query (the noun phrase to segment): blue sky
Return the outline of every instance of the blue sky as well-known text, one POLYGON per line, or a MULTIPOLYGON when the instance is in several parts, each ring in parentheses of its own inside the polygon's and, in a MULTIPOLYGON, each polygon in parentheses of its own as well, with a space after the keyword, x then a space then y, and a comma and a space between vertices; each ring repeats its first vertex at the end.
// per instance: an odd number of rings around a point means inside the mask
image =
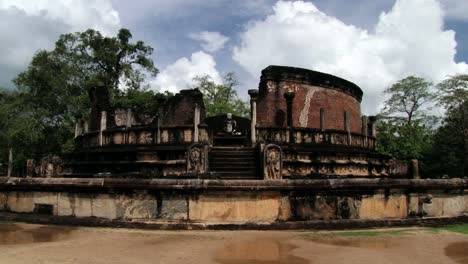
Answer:
POLYGON ((156 49, 152 58, 161 72, 157 78, 147 80, 152 89, 176 91, 190 86, 192 78, 197 75, 209 74, 219 83, 226 72, 235 72, 240 82, 238 92, 241 97, 247 98, 246 90, 257 87, 261 69, 271 64, 279 64, 309 68, 334 74, 354 82, 364 90, 363 112, 370 114, 378 111, 384 98, 380 95, 384 89, 396 81, 412 74, 424 77, 436 83, 449 75, 468 72, 468 14, 468 0, 338 0, 294 1, 251 0, 239 1, 217 0, 82 0, 53 1, 0 0, 0 32, 4 39, 0 45, 0 86, 12 88, 11 79, 26 67, 35 51, 39 49, 50 49, 60 34, 94 28, 108 35, 113 35, 121 27, 130 28, 135 40, 142 40, 156 49))

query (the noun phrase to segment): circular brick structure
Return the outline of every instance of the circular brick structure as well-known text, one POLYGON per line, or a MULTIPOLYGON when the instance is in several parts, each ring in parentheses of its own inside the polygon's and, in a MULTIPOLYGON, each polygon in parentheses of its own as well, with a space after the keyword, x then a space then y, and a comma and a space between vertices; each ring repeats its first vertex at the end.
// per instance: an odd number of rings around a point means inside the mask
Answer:
POLYGON ((278 66, 269 66, 263 70, 260 81, 257 108, 257 122, 260 126, 269 127, 287 127, 286 119, 287 108, 284 96, 285 92, 294 92, 293 106, 292 110, 293 122, 293 127, 314 128, 332 130, 346 130, 346 116, 349 117, 350 132, 361 133, 361 119, 360 104, 363 93, 361 89, 353 83, 338 77, 332 75, 301 68, 278 66), (321 111, 324 123, 321 128, 321 111))

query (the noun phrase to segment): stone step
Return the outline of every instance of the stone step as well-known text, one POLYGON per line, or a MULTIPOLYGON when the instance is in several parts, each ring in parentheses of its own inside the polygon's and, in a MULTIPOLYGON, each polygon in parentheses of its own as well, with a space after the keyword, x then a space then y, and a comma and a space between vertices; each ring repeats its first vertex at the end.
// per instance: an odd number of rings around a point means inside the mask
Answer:
POLYGON ((233 158, 244 159, 252 159, 256 156, 252 154, 247 155, 245 154, 229 154, 217 155, 219 154, 211 155, 210 153, 209 158, 214 158, 219 159, 224 158, 228 158, 235 159, 233 158))
POLYGON ((216 167, 210 166, 210 171, 215 172, 219 171, 226 172, 256 172, 258 168, 254 167, 216 167))
POLYGON ((257 165, 255 161, 250 159, 248 160, 228 160, 224 159, 222 160, 209 160, 208 164, 210 164, 210 166, 215 166, 213 165, 220 166, 230 166, 234 167, 245 166, 249 166, 256 167, 256 165, 257 165))
POLYGON ((214 172, 217 177, 224 179, 258 179, 259 177, 257 173, 258 172, 249 172, 251 173, 243 172, 214 172))

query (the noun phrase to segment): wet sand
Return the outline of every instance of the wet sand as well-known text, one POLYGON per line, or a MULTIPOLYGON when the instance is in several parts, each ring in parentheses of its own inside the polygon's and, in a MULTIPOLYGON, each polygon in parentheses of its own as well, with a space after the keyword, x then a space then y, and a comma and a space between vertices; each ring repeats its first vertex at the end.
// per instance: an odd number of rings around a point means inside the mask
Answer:
POLYGON ((377 236, 342 236, 329 232, 251 231, 154 231, 104 228, 82 228, 36 225, 17 223, 0 223, 0 264, 35 263, 95 263, 99 264, 148 263, 181 263, 262 264, 285 263, 297 264, 342 263, 396 263, 400 264, 411 263, 449 263, 468 264, 468 236, 446 231, 436 233, 414 228, 408 229, 402 234, 385 234, 377 236))

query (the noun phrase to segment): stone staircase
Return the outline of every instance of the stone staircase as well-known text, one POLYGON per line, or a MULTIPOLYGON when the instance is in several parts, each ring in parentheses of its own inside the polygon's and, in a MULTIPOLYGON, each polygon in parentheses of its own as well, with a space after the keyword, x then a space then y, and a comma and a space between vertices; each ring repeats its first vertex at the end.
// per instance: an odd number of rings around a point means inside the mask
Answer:
POLYGON ((222 179, 259 179, 258 166, 258 162, 256 157, 254 148, 246 147, 213 147, 209 153, 209 171, 222 179))

